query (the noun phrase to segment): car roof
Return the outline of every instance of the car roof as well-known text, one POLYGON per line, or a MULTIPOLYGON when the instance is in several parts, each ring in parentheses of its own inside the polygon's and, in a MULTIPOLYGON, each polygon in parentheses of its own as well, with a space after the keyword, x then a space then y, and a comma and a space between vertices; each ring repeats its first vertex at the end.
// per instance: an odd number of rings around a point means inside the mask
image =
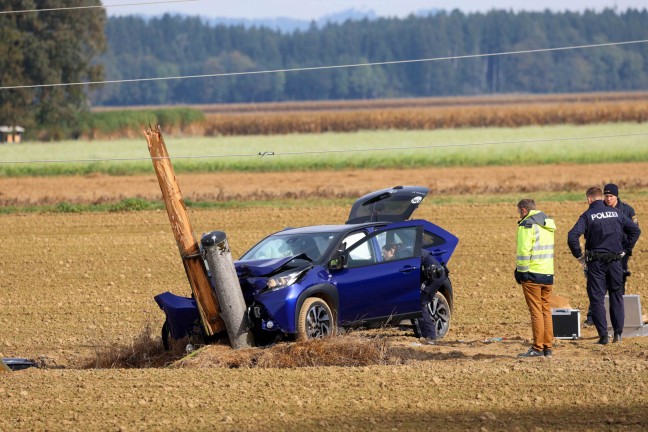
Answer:
POLYGON ((309 234, 326 232, 327 233, 336 233, 354 230, 358 228, 374 226, 380 225, 384 225, 384 223, 377 223, 354 224, 334 225, 323 225, 307 226, 295 228, 287 228, 281 231, 275 233, 272 235, 291 234, 309 234))

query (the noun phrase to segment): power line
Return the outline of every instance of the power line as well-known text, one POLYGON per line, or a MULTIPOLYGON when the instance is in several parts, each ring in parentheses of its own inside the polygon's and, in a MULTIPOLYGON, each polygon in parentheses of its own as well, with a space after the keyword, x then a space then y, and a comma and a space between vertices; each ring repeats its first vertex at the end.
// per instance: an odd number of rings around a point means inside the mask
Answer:
POLYGON ((384 151, 399 150, 410 150, 431 149, 461 147, 472 147, 492 145, 515 144, 531 144, 547 142, 558 142, 597 139, 620 138, 644 136, 648 136, 648 132, 643 133, 638 133, 611 135, 548 138, 521 140, 494 141, 475 143, 453 144, 429 145, 398 147, 380 147, 364 149, 320 150, 293 152, 286 152, 264 151, 256 153, 238 154, 212 155, 183 156, 163 157, 113 158, 74 159, 64 160, 28 160, 0 161, 0 165, 5 164, 59 163, 107 162, 124 161, 136 161, 168 159, 205 159, 239 157, 254 157, 287 156, 333 153, 354 153, 384 151))
POLYGON ((90 9, 97 9, 99 8, 104 9, 118 7, 134 6, 147 5, 190 2, 200 1, 202 0, 159 0, 161 1, 142 2, 136 3, 132 3, 109 5, 94 5, 82 6, 64 7, 58 8, 36 9, 25 10, 5 11, 0 11, 0 15, 3 14, 13 14, 35 12, 41 12, 58 11, 67 10, 90 9))
POLYGON ((388 61, 364 63, 294 68, 289 68, 269 70, 192 75, 188 75, 164 77, 142 78, 96 81, 64 83, 6 86, 0 87, 0 90, 61 87, 70 86, 126 83, 188 79, 253 75, 281 73, 305 71, 312 71, 338 69, 401 64, 481 58, 488 57, 559 51, 594 48, 646 43, 648 39, 640 40, 571 46, 563 47, 547 48, 502 52, 498 53, 472 54, 468 55, 388 61))

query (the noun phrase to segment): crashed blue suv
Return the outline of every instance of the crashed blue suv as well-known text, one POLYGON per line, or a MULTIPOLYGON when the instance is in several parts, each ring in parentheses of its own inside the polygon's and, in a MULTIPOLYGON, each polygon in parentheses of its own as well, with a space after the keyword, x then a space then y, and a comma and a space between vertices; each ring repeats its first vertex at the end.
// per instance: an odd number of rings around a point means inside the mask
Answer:
MULTIPOLYGON (((324 225, 285 229, 268 236, 255 245, 234 263, 248 311, 248 319, 258 344, 270 343, 284 337, 311 338, 334 334, 338 328, 346 327, 396 324, 411 319, 416 333, 416 324, 422 313, 419 300, 421 283, 420 274, 422 248, 430 252, 446 267, 458 243, 457 237, 427 220, 408 220, 428 193, 427 187, 398 186, 368 194, 354 203, 346 223, 342 225, 324 225), (386 244, 395 249, 394 257, 385 260, 381 252, 386 244)), ((427 311, 436 323, 438 337, 443 337, 449 330, 453 300, 452 285, 448 276, 427 311)), ((198 312, 192 315, 190 305, 184 310, 183 315, 171 313, 166 303, 177 301, 178 297, 166 292, 155 299, 167 315, 167 327, 176 340, 190 333, 189 326, 196 327, 198 312)))

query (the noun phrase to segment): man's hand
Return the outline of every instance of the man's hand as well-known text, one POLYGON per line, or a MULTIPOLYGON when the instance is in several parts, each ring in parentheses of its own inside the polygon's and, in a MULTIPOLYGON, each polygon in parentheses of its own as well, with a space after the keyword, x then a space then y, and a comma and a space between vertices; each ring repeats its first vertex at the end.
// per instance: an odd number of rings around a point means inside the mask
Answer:
POLYGON ((586 266, 586 258, 584 254, 578 258, 578 261, 583 268, 587 267, 586 266))
POLYGON ((584 276, 587 280, 588 276, 588 271, 586 259, 585 255, 583 253, 578 259, 578 261, 582 267, 584 276))

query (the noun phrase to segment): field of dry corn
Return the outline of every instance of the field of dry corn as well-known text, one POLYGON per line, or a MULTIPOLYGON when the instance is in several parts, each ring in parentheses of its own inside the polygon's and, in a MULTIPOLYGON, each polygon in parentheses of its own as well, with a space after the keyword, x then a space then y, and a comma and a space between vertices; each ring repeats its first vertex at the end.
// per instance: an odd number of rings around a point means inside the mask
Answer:
MULTIPOLYGON (((534 125, 567 124, 584 124, 618 122, 644 122, 648 120, 648 92, 620 92, 614 93, 552 94, 544 95, 508 95, 364 100, 203 105, 191 106, 205 113, 207 119, 167 130, 169 134, 191 136, 248 135, 270 135, 294 133, 349 132, 363 130, 426 130, 463 127, 514 127, 534 125)), ((110 137, 140 137, 142 132, 138 129, 112 133, 110 137)), ((95 130, 92 135, 94 139, 107 138, 95 130)), ((97 111, 110 111, 118 108, 98 108, 97 111)), ((130 107, 129 109, 145 110, 150 107, 130 107)))

